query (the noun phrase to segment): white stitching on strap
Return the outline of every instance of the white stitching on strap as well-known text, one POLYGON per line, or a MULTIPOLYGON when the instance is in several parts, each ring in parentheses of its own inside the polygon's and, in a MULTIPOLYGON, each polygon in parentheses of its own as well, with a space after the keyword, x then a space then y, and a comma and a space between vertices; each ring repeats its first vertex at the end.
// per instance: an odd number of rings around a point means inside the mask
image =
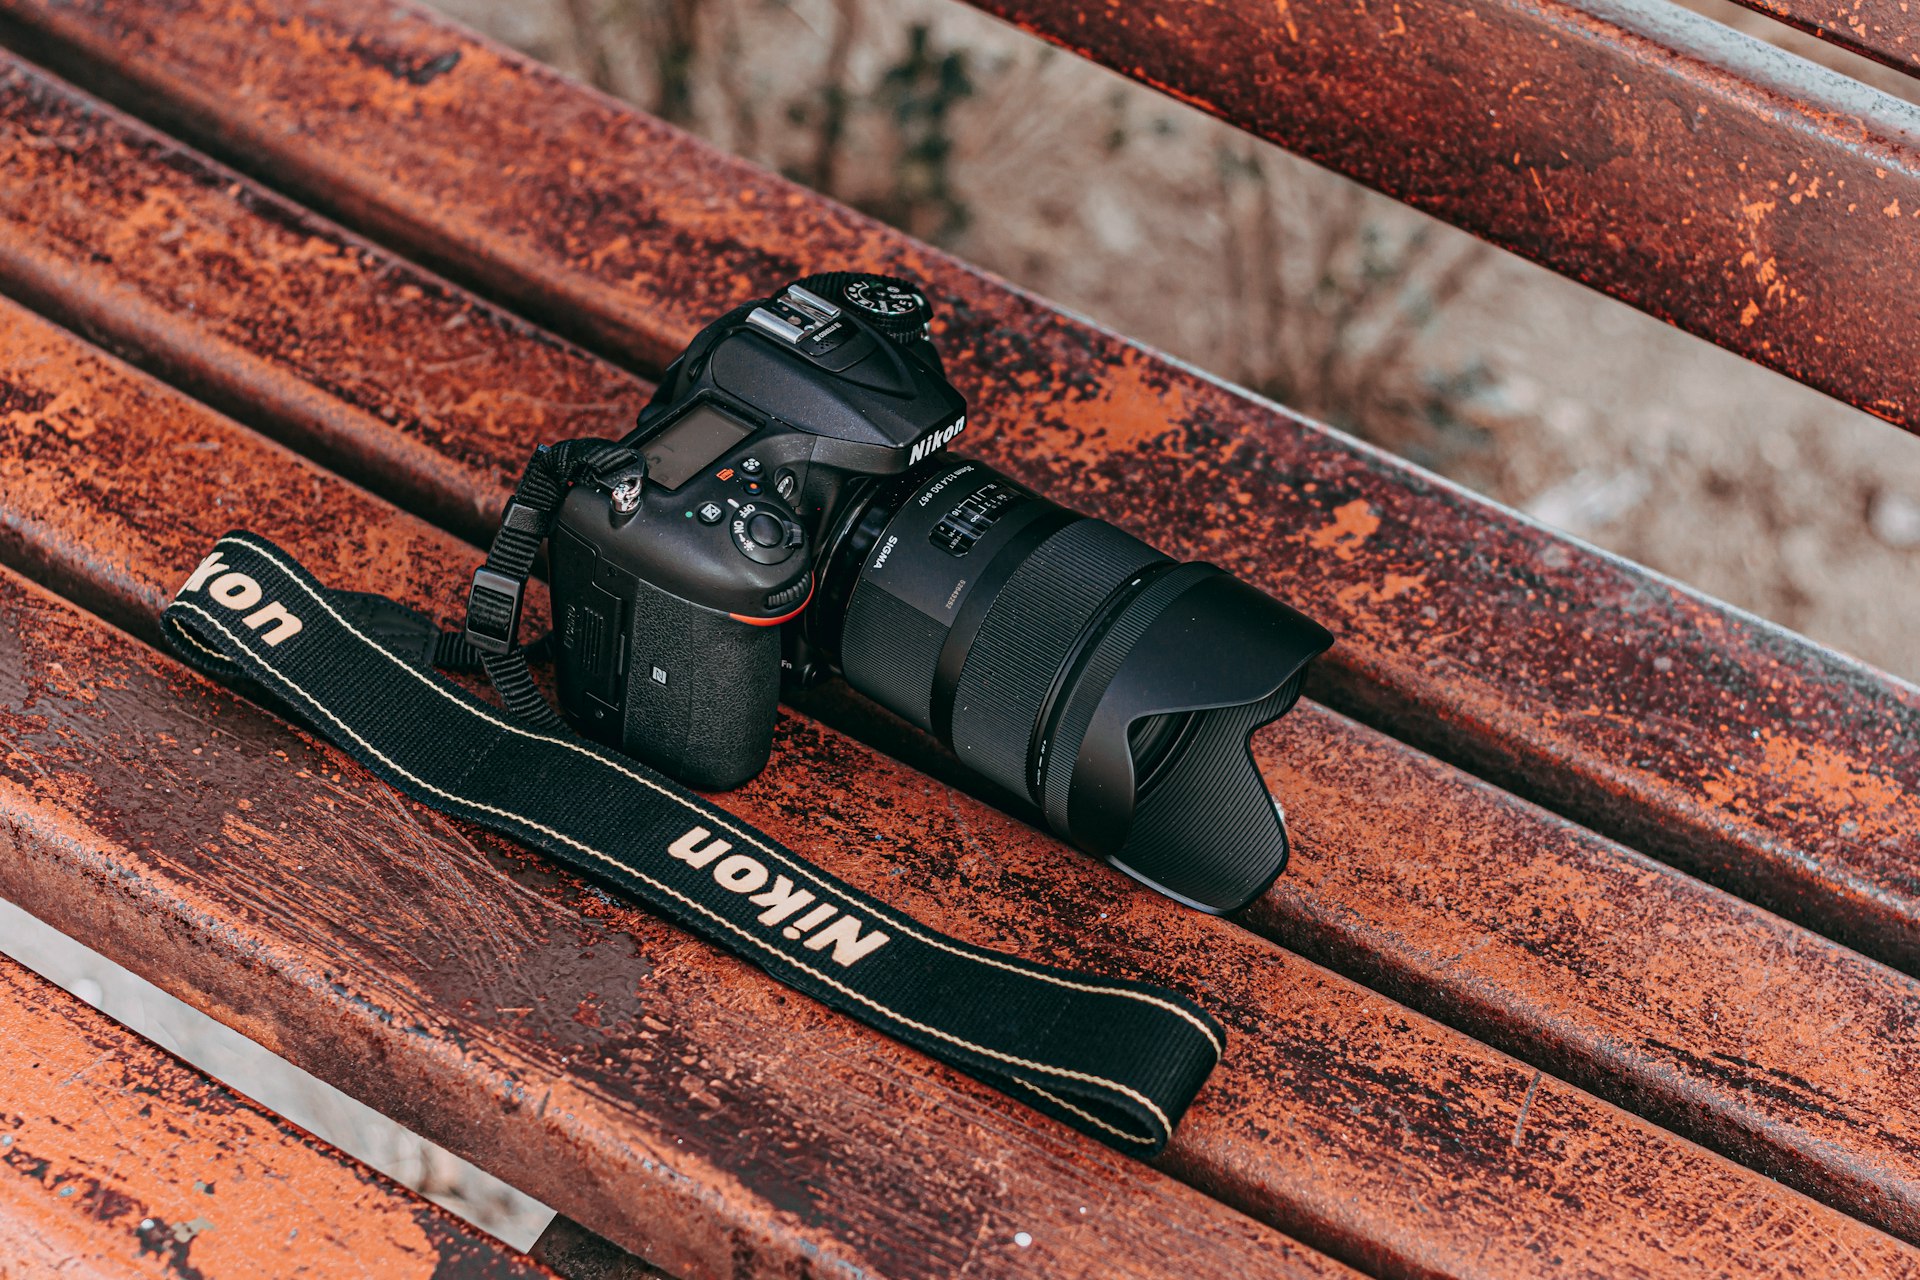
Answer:
MULTIPOLYGON (((322 595, 308 586, 299 573, 268 547, 240 536, 230 535, 217 542, 243 546, 271 561, 347 630, 441 696, 491 724, 521 736, 562 746, 599 763, 679 803, 678 797, 660 785, 603 754, 566 739, 548 736, 473 708, 416 667, 395 656, 340 615, 322 595)), ((1189 1010, 1147 993, 1078 982, 1010 963, 992 954, 963 949, 918 930, 912 921, 891 914, 878 904, 872 914, 887 919, 895 928, 937 949, 1068 989, 1135 1000, 1170 1012, 1194 1026, 1212 1047, 1217 1062, 1225 1047, 1210 1027, 1189 1010)), ((829 892, 837 892, 807 864, 793 861, 759 839, 757 834, 726 823, 724 816, 715 820, 731 833, 829 892)))
MULTIPOLYGON (((851 999, 900 1024, 981 1055, 1016 1066, 1106 1088, 1137 1101, 1155 1116, 1164 1132, 1170 1134, 1173 1126, 1162 1109, 1150 1098, 1126 1084, 1076 1070, 1033 1061, 983 1046, 907 1017, 798 960, 684 894, 605 853, 520 814, 446 791, 410 772, 374 746, 206 610, 191 602, 175 599, 174 606, 195 613, 249 655, 292 692, 389 767, 425 790, 454 802, 524 824, 640 880, 851 999)), ((1086 1119, 1130 1141, 1153 1146, 1159 1139, 1125 1133, 1038 1087, 1009 1077, 1086 1119)), ((381 648, 335 614, 336 618, 372 647, 381 648)), ((478 716, 479 711, 456 699, 453 704, 478 716)), ((571 745, 560 740, 529 733, 525 736, 571 745)))

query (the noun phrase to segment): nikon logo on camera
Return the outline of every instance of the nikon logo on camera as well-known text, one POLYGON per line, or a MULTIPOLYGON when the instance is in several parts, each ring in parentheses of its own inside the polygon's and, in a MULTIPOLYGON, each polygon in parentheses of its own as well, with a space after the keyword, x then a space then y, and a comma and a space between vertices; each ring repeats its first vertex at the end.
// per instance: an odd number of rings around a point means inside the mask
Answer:
POLYGON ((696 868, 710 868, 715 882, 736 894, 747 895, 749 903, 766 908, 757 918, 758 923, 790 940, 806 939, 803 945, 808 950, 821 951, 831 947, 831 958, 846 968, 885 945, 889 936, 868 927, 833 904, 817 903, 815 893, 798 887, 785 875, 773 874, 761 861, 744 854, 730 854, 731 843, 713 838, 706 827, 695 826, 669 845, 669 855, 696 868))
POLYGON ((949 426, 932 433, 913 444, 908 465, 917 464, 934 452, 943 447, 962 431, 966 423, 964 414, 949 426))
POLYGON ((303 623, 278 602, 270 601, 262 606, 263 589, 251 576, 232 570, 222 559, 217 549, 205 557, 178 593, 183 595, 204 589, 213 600, 235 611, 247 611, 241 620, 249 628, 262 633, 261 638, 267 646, 277 646, 302 630, 303 623))

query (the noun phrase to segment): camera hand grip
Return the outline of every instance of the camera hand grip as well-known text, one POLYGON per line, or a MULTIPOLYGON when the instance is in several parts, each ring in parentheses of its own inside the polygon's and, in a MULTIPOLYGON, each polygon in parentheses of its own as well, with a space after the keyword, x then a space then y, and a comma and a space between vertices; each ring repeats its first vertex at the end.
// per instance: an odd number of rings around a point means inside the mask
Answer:
POLYGON ((770 754, 780 687, 780 635, 778 627, 750 625, 672 595, 641 580, 633 597, 625 679, 626 693, 621 748, 699 790, 726 790, 746 782, 763 768, 770 754))

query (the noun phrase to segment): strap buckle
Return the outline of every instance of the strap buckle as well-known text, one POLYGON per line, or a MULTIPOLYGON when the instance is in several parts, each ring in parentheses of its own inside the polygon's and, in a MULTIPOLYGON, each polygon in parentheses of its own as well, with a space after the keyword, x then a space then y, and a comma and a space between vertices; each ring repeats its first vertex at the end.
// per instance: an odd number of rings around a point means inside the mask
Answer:
POLYGON ((484 653, 497 655, 506 654, 513 649, 521 617, 525 582, 482 566, 475 570, 469 595, 464 636, 474 648, 484 653))
POLYGON ((544 538, 547 532, 547 518, 549 511, 520 500, 517 495, 507 503, 503 511, 500 528, 526 534, 538 538, 544 538))

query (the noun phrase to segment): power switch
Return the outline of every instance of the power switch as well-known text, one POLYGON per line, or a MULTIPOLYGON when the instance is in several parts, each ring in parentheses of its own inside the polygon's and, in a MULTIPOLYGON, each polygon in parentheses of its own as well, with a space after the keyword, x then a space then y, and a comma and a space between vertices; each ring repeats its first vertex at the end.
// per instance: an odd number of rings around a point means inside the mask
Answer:
POLYGON ((737 507, 729 526, 729 533, 741 554, 761 564, 779 564, 790 558, 805 542, 805 532, 796 519, 778 507, 750 502, 737 507))

